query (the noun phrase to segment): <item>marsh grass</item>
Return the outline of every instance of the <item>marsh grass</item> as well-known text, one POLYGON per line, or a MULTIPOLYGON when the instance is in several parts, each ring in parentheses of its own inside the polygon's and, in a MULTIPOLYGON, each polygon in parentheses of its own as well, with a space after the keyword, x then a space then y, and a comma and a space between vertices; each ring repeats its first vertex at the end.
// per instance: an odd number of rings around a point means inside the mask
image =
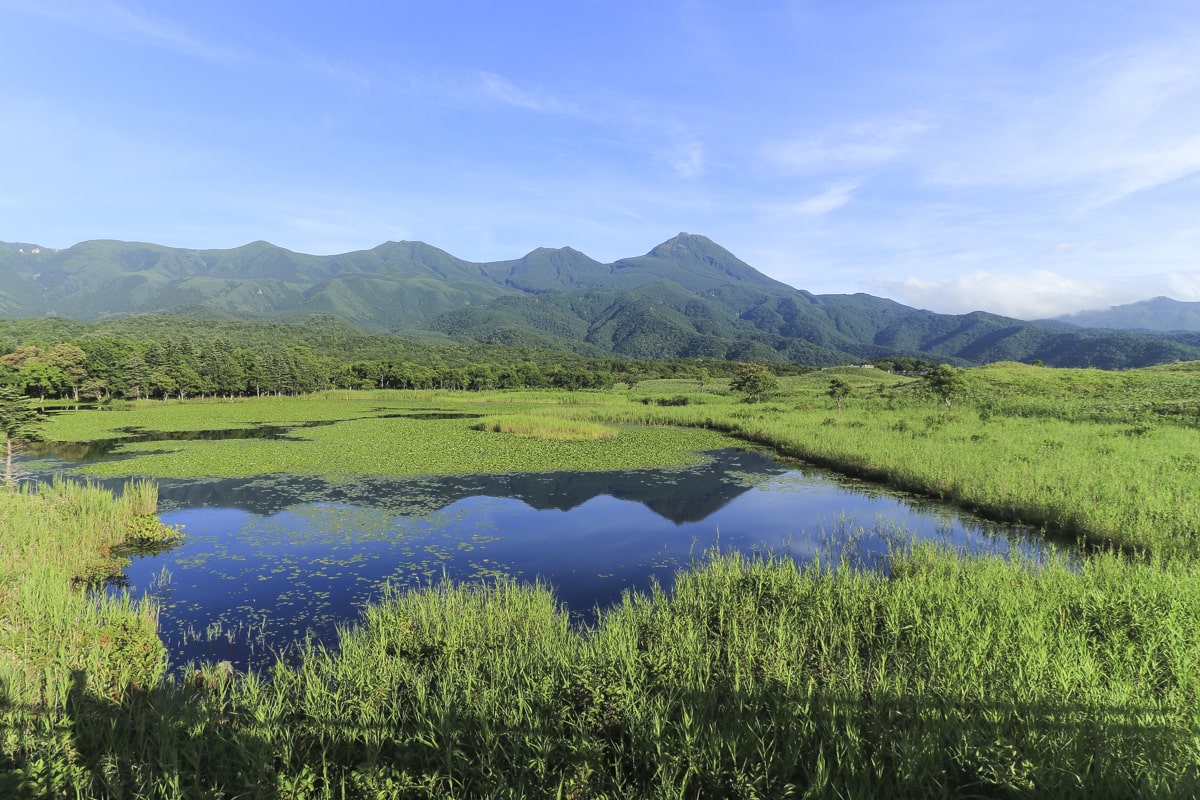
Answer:
POLYGON ((295 441, 193 441, 129 445, 124 452, 137 457, 86 466, 90 474, 229 477, 277 472, 281 463, 297 474, 398 474, 614 469, 688 463, 695 451, 729 445, 718 432, 775 448, 778 453, 951 502, 997 520, 1038 527, 1063 541, 1200 556, 1200 505, 1193 500, 1200 467, 1200 370, 1180 366, 1115 373, 1002 364, 967 371, 964 393, 950 411, 921 390, 921 381, 876 370, 841 368, 785 377, 779 390, 760 403, 746 403, 727 392, 728 381, 642 381, 636 389, 607 392, 338 392, 328 398, 265 398, 234 403, 154 404, 128 412, 81 411, 51 419, 46 435, 58 439, 91 438, 104 426, 114 430, 131 423, 152 430, 187 430, 328 421, 336 424, 299 430, 295 441), (485 415, 490 423, 513 425, 514 436, 487 436, 466 420, 404 420, 403 413, 432 409, 485 415), (841 410, 827 393, 832 374, 853 387, 841 410), (604 438, 580 438, 592 425, 618 434, 604 438), (689 402, 661 406, 653 398, 689 402))
MULTIPOLYGON (((553 393, 443 395, 434 403, 423 392, 406 402, 325 401, 269 398, 195 408, 180 403, 147 407, 137 425, 148 429, 168 431, 209 430, 219 426, 246 427, 257 424, 285 425, 319 421, 337 423, 299 429, 288 439, 181 440, 144 442, 122 446, 120 453, 130 458, 81 465, 80 470, 96 476, 235 477, 279 472, 283 464, 291 474, 330 475, 451 475, 478 472, 538 472, 572 470, 601 470, 684 465, 699 461, 698 451, 731 446, 733 442, 717 432, 696 432, 668 426, 618 428, 578 416, 599 409, 602 393, 584 393, 577 404, 552 403, 553 393), (474 429, 475 419, 430 419, 419 416, 431 412, 481 414, 517 435, 497 436, 474 429), (205 408, 219 408, 223 416, 215 420, 204 415, 205 408)), ((78 419, 47 431, 51 438, 84 437, 78 419)), ((99 425, 120 414, 86 411, 77 413, 99 425)))
MULTIPOLYGON (((715 556, 678 575, 671 591, 628 596, 589 628, 574 628, 549 588, 501 581, 389 595, 342 635, 339 651, 313 646, 277 663, 270 676, 235 676, 217 664, 180 683, 164 677, 145 636, 153 609, 71 595, 69 559, 61 525, 98 545, 125 532, 130 512, 87 492, 0 497, 0 529, 21 531, 0 571, 0 681, 3 685, 0 794, 97 797, 914 797, 1193 797, 1200 791, 1200 513, 1195 500, 1200 428, 1193 411, 1200 371, 1184 366, 1117 374, 1002 365, 968 372, 965 394, 948 412, 921 392, 918 381, 868 370, 840 370, 853 389, 840 410, 827 395, 828 371, 790 377, 761 404, 724 396, 715 380, 685 405, 642 403, 640 398, 688 391, 677 384, 604 394, 521 393, 386 395, 395 409, 434 405, 499 415, 541 413, 603 425, 692 425, 688 436, 643 442, 704 441, 702 429, 720 430, 837 468, 1071 535, 1139 551, 1138 559, 1105 547, 1076 561, 961 556, 929 545, 895 546, 875 571, 848 557, 801 568, 789 560, 715 556), (112 660, 146 667, 128 674, 112 660)), ((450 420, 436 435, 451 459, 467 458, 447 442, 473 441, 474 462, 496 467, 527 456, 564 464, 588 448, 624 456, 632 439, 569 443, 487 435, 450 420), (481 459, 479 441, 507 444, 481 459)), ((316 429, 310 449, 272 450, 293 459, 357 457, 383 440, 358 403, 276 401, 277 416, 346 418, 347 424, 316 429)), ((265 420, 265 404, 211 405, 236 424, 265 420)), ((171 405, 120 414, 176 414, 171 405)), ((202 414, 166 423, 200 426, 202 414)))
POLYGON ((132 687, 155 685, 165 669, 165 650, 157 636, 157 612, 153 605, 88 591, 90 587, 121 570, 127 562, 113 552, 137 530, 166 537, 178 534, 141 514, 157 504, 154 486, 134 486, 121 498, 97 487, 66 482, 40 486, 38 491, 0 492, 0 529, 4 530, 3 564, 0 568, 0 678, 9 699, 35 708, 61 704, 77 675, 86 675, 94 689, 113 700, 132 687))
POLYGON ((312 646, 265 678, 233 675, 221 664, 202 668, 184 681, 127 693, 114 705, 86 686, 70 689, 55 723, 6 744, 7 777, 27 776, 44 763, 65 792, 82 796, 493 797, 1071 797, 1188 796, 1200 788, 1197 732, 1200 607, 1186 600, 1200 592, 1196 567, 1096 556, 1077 569, 1057 561, 969 559, 927 546, 892 556, 887 575, 836 564, 799 567, 791 561, 715 556, 678 575, 672 591, 629 596, 588 628, 574 628, 548 587, 502 581, 390 594, 343 633, 339 652, 312 646))
POLYGON ((854 387, 842 410, 826 395, 831 369, 783 379, 784 389, 760 403, 748 404, 708 394, 703 405, 664 407, 629 402, 584 410, 583 418, 611 424, 673 424, 720 430, 775 449, 782 454, 902 489, 946 500, 994 519, 1038 527, 1061 540, 1190 557, 1200 556, 1200 504, 1194 502, 1200 459, 1200 417, 1178 413, 1182 397, 1200 397, 1200 370, 1158 369, 1106 374, 1097 370, 1053 370, 1016 364, 968 370, 965 395, 949 411, 921 391, 919 380, 859 368, 835 371, 854 387))
POLYGON ((529 438, 568 441, 598 440, 616 437, 619 432, 611 427, 589 422, 544 415, 512 415, 483 419, 471 425, 471 429, 496 433, 504 433, 529 438))

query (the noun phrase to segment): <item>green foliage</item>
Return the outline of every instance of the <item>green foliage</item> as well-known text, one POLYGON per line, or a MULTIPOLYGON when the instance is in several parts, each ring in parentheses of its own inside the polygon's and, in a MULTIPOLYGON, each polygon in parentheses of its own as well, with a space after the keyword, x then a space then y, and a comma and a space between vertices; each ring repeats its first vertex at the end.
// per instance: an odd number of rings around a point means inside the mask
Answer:
POLYGON ((852 390, 850 384, 844 379, 836 377, 830 380, 829 387, 827 393, 836 403, 839 410, 841 410, 846 399, 850 395, 852 390))
POLYGON ((1200 510, 1192 501, 1200 439, 1200 371, 1181 365, 1118 373, 1089 370, 1037 369, 1023 364, 963 370, 964 390, 952 410, 930 415, 924 381, 867 369, 842 369, 836 373, 855 388, 835 426, 827 424, 829 375, 825 370, 782 379, 773 404, 753 409, 709 392, 702 403, 677 408, 596 406, 591 418, 612 423, 673 423, 727 431, 794 457, 882 483, 956 503, 995 519, 1032 525, 1070 542, 1082 537, 1095 544, 1189 556, 1200 555, 1200 510))
POLYGON ((2 742, 0 789, 24 782, 70 796, 513 797, 1046 797, 1191 796, 1200 785, 1200 756, 1195 741, 1200 630, 1200 576, 1192 566, 1134 563, 1113 555, 1091 558, 1081 567, 973 559, 928 547, 890 557, 889 576, 841 566, 798 568, 790 562, 718 557, 678 576, 673 591, 629 596, 588 629, 574 628, 548 588, 502 582, 387 595, 342 636, 338 652, 312 647, 296 659, 275 664, 269 681, 209 665, 185 681, 126 691, 114 703, 107 687, 81 682, 37 712, 18 704, 4 707, 5 721, 23 732, 2 742))
POLYGON ((777 387, 778 380, 770 368, 761 364, 749 363, 741 366, 736 377, 730 382, 730 388, 734 391, 744 394, 747 402, 758 402, 764 395, 777 387))
POLYGON ((107 703, 117 703, 133 689, 154 686, 165 672, 165 649, 156 635, 156 610, 148 604, 132 604, 127 598, 88 593, 84 590, 119 572, 126 562, 112 553, 133 533, 153 527, 140 513, 153 496, 150 490, 140 489, 119 498, 100 488, 68 483, 42 484, 36 493, 23 491, 0 493, 0 516, 6 531, 0 546, 0 683, 15 708, 55 708, 85 686, 107 703))
POLYGON ((965 389, 965 381, 960 370, 948 365, 941 364, 934 367, 927 372, 924 377, 924 383, 929 392, 946 404, 947 408, 952 408, 953 400, 965 389))
POLYGON ((40 440, 42 435, 42 420, 37 410, 24 394, 14 386, 0 385, 0 430, 4 435, 4 453, 5 457, 4 478, 5 485, 11 488, 15 482, 15 475, 13 469, 13 458, 14 452, 20 443, 40 440))
POLYGON ((594 423, 550 417, 525 414, 489 418, 473 424, 471 429, 499 433, 506 433, 534 439, 545 439, 565 441, 580 441, 604 439, 617 437, 619 432, 613 428, 594 423))
POLYGON ((0 384, 0 430, 4 433, 6 440, 36 441, 41 437, 42 418, 34 404, 22 393, 14 387, 0 384))
POLYGON ((152 514, 134 516, 127 527, 125 541, 137 545, 154 544, 158 545, 172 543, 182 538, 182 533, 179 529, 163 524, 156 515, 152 514))
POLYGON ((51 419, 49 433, 55 440, 72 441, 100 438, 130 426, 158 431, 210 430, 219 427, 244 428, 262 424, 301 425, 311 422, 338 423, 300 428, 287 439, 185 440, 124 445, 121 451, 138 458, 100 462, 83 467, 87 474, 105 476, 151 475, 155 477, 240 476, 278 472, 282 463, 295 474, 334 475, 386 474, 399 475, 489 472, 623 469, 695 462, 697 450, 729 446, 729 439, 721 434, 662 427, 614 428, 583 419, 587 408, 612 398, 605 393, 548 391, 538 393, 510 394, 404 392, 334 393, 328 399, 258 398, 233 402, 149 403, 124 412, 80 411, 51 419), (498 436, 476 429, 479 414, 486 414, 488 431, 498 428, 521 435, 498 436), (431 405, 453 417, 456 411, 464 418, 426 419, 431 405))

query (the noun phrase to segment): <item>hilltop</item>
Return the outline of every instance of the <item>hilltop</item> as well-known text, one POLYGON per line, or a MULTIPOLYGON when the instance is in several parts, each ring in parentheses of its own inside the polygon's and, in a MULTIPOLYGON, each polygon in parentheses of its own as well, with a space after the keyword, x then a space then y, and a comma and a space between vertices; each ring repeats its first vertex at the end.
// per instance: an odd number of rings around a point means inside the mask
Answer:
POLYGON ((495 262, 470 262, 423 242, 388 242, 372 249, 325 256, 302 254, 261 241, 230 249, 191 250, 146 243, 95 239, 60 251, 25 243, 0 244, 0 315, 11 317, 59 316, 83 322, 150 314, 197 315, 228 319, 295 322, 316 317, 340 317, 365 332, 471 340, 491 344, 643 358, 702 357, 827 365, 899 356, 928 358, 962 364, 1039 360, 1052 365, 1121 368, 1200 358, 1200 335, 1192 333, 1118 332, 1018 320, 982 312, 958 315, 938 314, 869 295, 816 295, 770 278, 705 236, 681 233, 641 255, 605 264, 569 247, 536 249, 519 259, 495 262))

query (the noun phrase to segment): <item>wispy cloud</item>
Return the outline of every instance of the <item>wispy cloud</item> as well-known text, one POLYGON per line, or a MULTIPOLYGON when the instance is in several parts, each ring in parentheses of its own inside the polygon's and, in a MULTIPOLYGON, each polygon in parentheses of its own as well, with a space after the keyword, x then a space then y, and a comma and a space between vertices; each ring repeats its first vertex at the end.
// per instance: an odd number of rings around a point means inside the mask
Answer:
POLYGON ((795 202, 779 204, 772 209, 774 217, 808 217, 825 215, 845 206, 850 202, 860 184, 852 182, 841 182, 832 185, 818 193, 795 202))
POLYGON ((594 92, 584 101, 565 99, 562 95, 534 87, 522 86, 505 76, 489 72, 480 72, 467 90, 473 94, 501 104, 535 113, 569 118, 590 126, 611 141, 618 141, 668 167, 679 179, 692 180, 705 174, 709 165, 708 147, 689 126, 677 120, 668 109, 661 106, 650 108, 639 98, 594 92))
POLYGON ((301 56, 298 60, 307 71, 323 79, 327 82, 353 92, 365 92, 371 90, 376 82, 375 76, 367 69, 358 65, 342 61, 331 60, 325 57, 307 56, 301 56))
POLYGON ((680 177, 689 179, 697 177, 704 172, 705 164, 705 150, 702 143, 695 141, 683 142, 672 154, 668 159, 672 167, 680 177))
POLYGON ((80 1, 76 0, 40 0, 34 3, 25 3, 20 0, 0 0, 0 8, 12 8, 21 12, 52 20, 57 24, 68 25, 105 37, 155 48, 185 57, 227 66, 246 66, 306 73, 344 89, 361 92, 371 89, 375 82, 370 70, 360 65, 332 59, 272 38, 263 31, 241 30, 242 40, 234 36, 212 37, 180 24, 163 13, 152 14, 115 0, 80 1))
POLYGON ((247 61, 248 54, 226 44, 208 40, 167 20, 151 16, 114 2, 103 2, 96 5, 98 19, 116 34, 135 38, 184 55, 222 63, 247 61))
POLYGON ((914 120, 860 121, 830 129, 819 134, 769 142, 763 147, 762 156, 769 164, 795 173, 809 173, 874 167, 896 159, 908 152, 914 138, 926 130, 928 126, 914 120))
POLYGON ((561 99, 545 91, 521 88, 504 76, 489 72, 479 72, 478 77, 477 90, 483 96, 506 105, 534 112, 569 115, 573 116, 581 114, 581 109, 578 105, 561 99))
POLYGON ((90 30, 109 37, 149 44, 188 56, 216 62, 244 61, 249 57, 249 52, 206 39, 160 16, 154 16, 135 9, 129 5, 108 0, 39 0, 35 2, 4 0, 0 6, 22 13, 53 20, 57 23, 90 30))
POLYGON ((988 106, 968 108, 957 124, 949 122, 939 151, 932 154, 932 176, 940 183, 959 187, 986 186, 1037 188, 1072 186, 1083 208, 1106 204, 1171 182, 1200 171, 1200 64, 1194 54, 1200 50, 1200 34, 1192 33, 1174 41, 1142 46, 1079 63, 1048 89, 1032 89, 992 99, 988 106))
MULTIPOLYGON (((876 279, 867 282, 872 289, 911 305, 944 313, 965 313, 980 310, 1021 319, 1048 318, 1079 311, 1103 308, 1144 299, 1157 294, 1171 294, 1180 298, 1180 291, 1168 291, 1166 275, 1152 280, 1122 280, 1107 282, 1081 280, 1050 271, 1039 270, 1025 273, 998 273, 978 271, 941 281, 929 280, 911 276, 899 281, 876 279)), ((1191 290, 1200 298, 1200 275, 1191 275, 1191 290)), ((1177 285, 1189 282, 1187 275, 1172 276, 1177 285)))

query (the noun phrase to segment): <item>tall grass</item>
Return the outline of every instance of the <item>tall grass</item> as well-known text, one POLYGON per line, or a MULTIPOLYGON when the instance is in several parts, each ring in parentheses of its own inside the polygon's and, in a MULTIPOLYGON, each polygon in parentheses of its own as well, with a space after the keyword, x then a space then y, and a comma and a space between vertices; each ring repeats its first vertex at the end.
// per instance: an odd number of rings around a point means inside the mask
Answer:
POLYGON ((922 547, 893 558, 888 575, 836 566, 798 567, 790 561, 718 557, 680 575, 671 594, 630 595, 589 629, 575 629, 546 586, 454 585, 388 597, 343 636, 339 653, 311 647, 295 662, 277 664, 269 681, 209 668, 182 682, 127 694, 114 706, 85 686, 70 694, 56 730, 34 728, 18 745, 7 744, 7 778, 29 777, 38 763, 53 763, 64 792, 89 797, 650 797, 1184 797, 1200 790, 1200 606, 1200 572, 1193 566, 1131 562, 1114 555, 1093 557, 1076 571, 1064 564, 961 558, 953 553, 922 547))
POLYGON ((165 650, 157 636, 157 612, 152 605, 87 592, 89 587, 122 569, 126 561, 113 551, 134 533, 157 532, 160 538, 175 534, 156 522, 151 526, 144 521, 156 506, 156 488, 147 484, 133 484, 122 498, 97 487, 58 481, 33 491, 0 492, 0 530, 4 531, 0 569, 0 678, 9 701, 33 708, 61 707, 69 690, 84 676, 95 693, 115 701, 130 688, 153 686, 165 671, 165 650))
POLYGON ((1088 391, 1069 399, 1081 406, 1069 420, 1056 413, 1032 415, 1031 407, 1061 408, 1064 377, 1051 370, 1022 367, 972 371, 969 393, 949 411, 916 391, 920 382, 865 373, 841 411, 824 393, 830 376, 816 373, 788 380, 788 391, 755 405, 707 393, 701 403, 666 408, 634 402, 571 411, 582 418, 613 424, 674 424, 716 429, 775 448, 780 453, 904 489, 944 499, 999 520, 1037 526, 1062 539, 1191 557, 1200 556, 1200 505, 1195 502, 1196 475, 1200 465, 1200 427, 1184 417, 1154 413, 1149 419, 1126 402, 1163 409, 1162 397, 1175 397, 1184 386, 1200 391, 1200 373, 1183 371, 1157 388, 1148 376, 1086 375, 1088 391), (1035 382, 1040 373, 1048 374, 1045 385, 1035 382))

